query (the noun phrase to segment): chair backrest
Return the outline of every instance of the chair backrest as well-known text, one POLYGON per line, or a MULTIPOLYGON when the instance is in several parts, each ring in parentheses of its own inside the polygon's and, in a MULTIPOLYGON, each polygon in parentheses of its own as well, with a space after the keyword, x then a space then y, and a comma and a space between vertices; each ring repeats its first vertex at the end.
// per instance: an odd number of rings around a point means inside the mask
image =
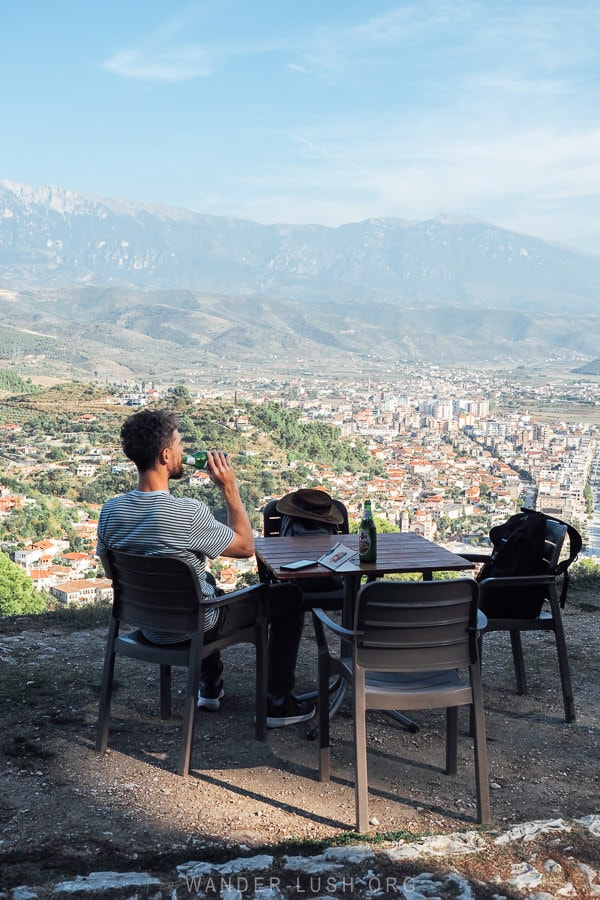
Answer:
MULTIPOLYGON (((278 499, 269 500, 263 509, 263 534, 265 537, 274 536, 279 536, 281 528, 282 519, 282 515, 277 509, 278 499)), ((338 533, 349 534, 349 527, 348 512, 342 501, 332 498, 333 502, 343 516, 343 522, 337 528, 338 533)))
POLYGON ((550 571, 554 570, 558 564, 563 546, 567 533, 567 524, 550 519, 547 519, 546 523, 545 536, 544 559, 547 563, 550 571))
POLYGON ((114 596, 113 607, 113 616, 123 622, 136 627, 157 629, 175 632, 192 632, 198 629, 201 596, 196 572, 192 564, 180 555, 165 555, 155 556, 131 553, 109 549, 102 557, 107 576, 112 579, 114 596))
POLYGON ((377 671, 414 672, 443 671, 467 666, 477 661, 477 614, 479 586, 472 577, 449 580, 410 582, 372 581, 359 589, 355 613, 355 630, 361 633, 356 642, 356 664, 362 668, 377 671))

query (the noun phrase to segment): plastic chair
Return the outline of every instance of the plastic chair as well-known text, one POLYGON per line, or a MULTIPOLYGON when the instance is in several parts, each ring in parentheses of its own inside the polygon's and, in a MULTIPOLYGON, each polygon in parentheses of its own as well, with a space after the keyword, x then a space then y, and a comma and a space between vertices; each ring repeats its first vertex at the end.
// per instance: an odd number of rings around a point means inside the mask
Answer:
MULTIPOLYGON (((306 613, 317 607, 329 611, 339 611, 343 608, 344 588, 342 579, 338 576, 323 576, 309 581, 311 586, 315 586, 314 590, 307 590, 306 582, 300 579, 293 582, 302 589, 306 613)), ((265 537, 280 535, 282 515, 277 509, 278 500, 270 500, 263 509, 263 533, 265 537)), ((340 677, 333 680, 329 688, 330 695, 336 693, 336 698, 330 705, 330 716, 336 712, 343 699, 345 687, 340 677)), ((349 521, 347 509, 341 500, 331 498, 343 517, 343 521, 337 528, 337 533, 349 535, 349 521)), ((411 732, 416 734, 420 725, 395 710, 389 713, 396 721, 411 732)), ((318 696, 318 691, 310 691, 299 696, 303 700, 315 700, 318 696)), ((270 577, 263 571, 259 561, 259 578, 267 583, 270 577)), ((315 738, 318 732, 318 726, 313 726, 308 735, 311 740, 315 738)), ((366 580, 373 580, 373 576, 368 576, 366 580)))
POLYGON ((478 584, 471 578, 454 580, 413 582, 374 581, 363 586, 358 593, 354 629, 350 631, 336 624, 320 608, 313 611, 319 651, 319 726, 320 748, 319 769, 321 782, 330 780, 330 730, 327 703, 328 682, 332 674, 339 674, 351 685, 353 698, 356 814, 356 830, 365 833, 369 823, 366 735, 366 710, 446 708, 446 774, 457 772, 458 706, 471 706, 477 792, 477 819, 482 824, 490 823, 488 768, 478 648, 478 584), (324 626, 344 639, 344 646, 351 646, 351 657, 338 658, 329 652, 324 626), (468 669, 468 680, 459 674, 458 669, 468 669))
MULTIPOLYGON (((556 646, 566 723, 574 722, 576 718, 574 699, 566 641, 560 606, 565 606, 567 581, 565 581, 560 601, 557 589, 560 578, 558 570, 560 556, 567 533, 567 524, 549 519, 546 524, 544 559, 548 570, 547 574, 531 576, 491 577, 480 581, 480 605, 488 620, 482 636, 491 632, 509 632, 518 694, 525 695, 528 691, 521 632, 544 631, 553 631, 556 646), (541 586, 545 589, 545 601, 539 614, 533 618, 500 617, 497 612, 501 601, 499 592, 541 586)), ((461 554, 473 562, 485 562, 489 556, 481 554, 461 554)), ((562 578, 568 578, 566 569, 562 578)))
POLYGON ((107 749, 115 660, 120 655, 160 665, 160 714, 162 719, 171 717, 171 666, 187 667, 187 676, 180 751, 177 774, 184 776, 189 773, 201 662, 209 654, 224 647, 247 642, 254 644, 256 651, 256 739, 266 740, 267 641, 268 587, 257 585, 208 601, 201 594, 197 573, 192 564, 180 554, 152 556, 109 550, 102 560, 108 577, 112 579, 114 598, 108 633, 101 688, 95 749, 101 753, 107 749), (256 602, 257 615, 254 623, 228 636, 205 644, 204 639, 204 619, 207 608, 218 608, 249 598, 256 602), (154 644, 146 639, 140 630, 148 628, 190 634, 190 640, 174 644, 154 644), (133 626, 136 630, 121 635, 121 625, 133 626))

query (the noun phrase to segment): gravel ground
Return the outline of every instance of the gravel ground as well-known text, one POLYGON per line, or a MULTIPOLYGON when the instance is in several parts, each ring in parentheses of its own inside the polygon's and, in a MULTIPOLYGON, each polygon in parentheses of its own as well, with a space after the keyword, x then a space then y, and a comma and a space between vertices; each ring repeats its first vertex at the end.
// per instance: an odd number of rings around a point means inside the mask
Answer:
MULTIPOLYGON (((2 680, 1 791, 0 890, 24 884, 42 885, 90 871, 169 868, 188 859, 227 857, 241 849, 284 848, 295 842, 319 842, 308 847, 337 843, 354 829, 354 806, 350 706, 346 699, 332 726, 332 782, 322 785, 317 779, 317 743, 308 739, 306 724, 269 732, 266 744, 253 740, 253 655, 250 647, 225 652, 226 695, 219 713, 198 713, 191 777, 175 776, 183 687, 182 672, 174 676, 174 719, 159 720, 157 672, 143 664, 119 659, 108 754, 100 757, 92 748, 106 629, 87 632, 47 628, 0 636, 0 672, 2 680)), ((490 634, 485 642, 484 685, 494 831, 532 820, 576 819, 599 811, 600 612, 596 596, 574 593, 564 615, 576 697, 577 722, 564 723, 556 655, 549 635, 536 634, 525 637, 530 693, 520 698, 515 692, 508 638, 490 634)), ((475 829, 475 791, 467 712, 461 713, 458 776, 444 775, 444 717, 441 711, 419 713, 420 732, 411 734, 382 713, 371 713, 368 721, 371 842, 385 842, 393 831, 411 838, 475 829)), ((314 688, 316 669, 314 636, 307 620, 298 674, 298 688, 314 688)), ((491 879, 498 865, 489 852, 475 865, 477 879, 491 879)))

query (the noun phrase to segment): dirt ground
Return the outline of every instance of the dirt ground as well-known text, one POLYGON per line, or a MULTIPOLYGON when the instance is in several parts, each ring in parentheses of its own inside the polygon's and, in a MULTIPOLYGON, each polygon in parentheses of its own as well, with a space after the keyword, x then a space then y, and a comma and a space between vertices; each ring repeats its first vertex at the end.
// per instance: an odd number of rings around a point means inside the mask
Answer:
MULTIPOLYGON (((198 713, 191 776, 183 779, 174 774, 179 744, 183 673, 174 673, 174 719, 162 722, 158 716, 158 678, 154 668, 128 660, 117 661, 118 691, 114 700, 108 754, 98 755, 93 748, 105 630, 30 629, 0 635, 1 718, 0 755, 1 890, 24 884, 44 884, 64 876, 97 870, 125 870, 135 864, 156 870, 210 851, 213 855, 241 848, 285 846, 290 841, 331 843, 354 829, 354 809, 350 706, 347 698, 332 725, 332 782, 320 784, 317 772, 317 741, 307 740, 307 724, 270 731, 264 744, 253 738, 253 652, 249 646, 225 652, 226 694, 219 713, 198 713)), ((600 609, 597 596, 573 592, 564 614, 575 690, 577 722, 565 725, 555 649, 550 635, 525 636, 530 694, 517 697, 507 636, 488 635, 484 652, 484 683, 493 821, 496 829, 527 821, 579 817, 600 812, 600 609)), ((458 776, 444 775, 444 712, 418 713, 420 731, 411 734, 383 713, 370 713, 368 722, 371 840, 396 831, 411 835, 465 831, 476 827, 472 747, 467 734, 468 713, 461 712, 458 776)), ((307 618, 298 671, 298 690, 312 690, 316 674, 315 641, 307 618)))

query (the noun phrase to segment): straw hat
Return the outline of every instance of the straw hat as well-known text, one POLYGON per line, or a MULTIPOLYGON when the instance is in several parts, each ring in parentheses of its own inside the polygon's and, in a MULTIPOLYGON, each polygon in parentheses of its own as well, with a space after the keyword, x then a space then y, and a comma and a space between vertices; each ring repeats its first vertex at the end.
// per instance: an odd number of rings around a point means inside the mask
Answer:
POLYGON ((316 489, 301 489, 290 493, 281 498, 276 505, 278 512, 292 516, 338 525, 342 524, 343 516, 327 492, 316 489))

